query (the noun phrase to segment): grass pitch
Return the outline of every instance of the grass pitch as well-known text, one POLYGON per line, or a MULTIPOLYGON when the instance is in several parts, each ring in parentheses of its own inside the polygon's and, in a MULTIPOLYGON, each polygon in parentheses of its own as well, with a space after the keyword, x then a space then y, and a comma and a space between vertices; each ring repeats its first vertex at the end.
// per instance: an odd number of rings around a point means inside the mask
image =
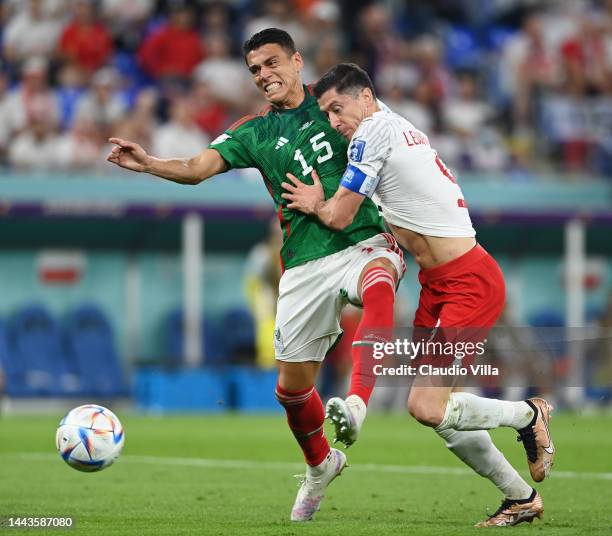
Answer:
MULTIPOLYGON (((303 472, 300 454, 281 413, 268 416, 176 416, 155 418, 128 414, 120 415, 126 431, 126 445, 122 456, 114 466, 100 473, 82 474, 68 467, 54 450, 54 433, 60 417, 0 417, 0 516, 73 516, 76 527, 67 531, 31 529, 34 533, 70 534, 181 535, 358 535, 393 534, 448 535, 479 534, 472 525, 497 508, 502 497, 487 480, 473 474, 449 453, 437 435, 403 415, 370 415, 359 441, 347 451, 350 467, 330 487, 319 514, 309 523, 293 524, 287 520, 298 486, 292 475, 303 472)), ((550 428, 558 451, 553 476, 537 486, 546 504, 544 521, 505 530, 525 535, 612 535, 612 416, 555 415, 550 428)), ((522 474, 527 474, 524 451, 509 428, 493 432, 495 442, 522 474)), ((0 529, 0 533, 18 534, 26 529, 0 529)))

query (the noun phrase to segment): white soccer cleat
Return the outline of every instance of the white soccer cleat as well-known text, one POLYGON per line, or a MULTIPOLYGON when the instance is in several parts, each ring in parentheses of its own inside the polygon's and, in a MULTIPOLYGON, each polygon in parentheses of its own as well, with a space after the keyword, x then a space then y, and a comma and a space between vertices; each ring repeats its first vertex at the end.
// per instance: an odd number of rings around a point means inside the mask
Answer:
POLYGON ((336 477, 340 475, 346 466, 346 456, 343 452, 332 448, 323 463, 316 467, 307 467, 306 475, 302 475, 302 480, 291 514, 291 521, 306 521, 311 520, 315 513, 319 508, 327 487, 336 477))
POLYGON ((326 405, 326 418, 335 426, 335 432, 334 443, 338 441, 342 442, 346 448, 353 444, 357 439, 366 416, 366 406, 362 399, 356 395, 350 395, 346 400, 336 397, 330 399, 326 405))

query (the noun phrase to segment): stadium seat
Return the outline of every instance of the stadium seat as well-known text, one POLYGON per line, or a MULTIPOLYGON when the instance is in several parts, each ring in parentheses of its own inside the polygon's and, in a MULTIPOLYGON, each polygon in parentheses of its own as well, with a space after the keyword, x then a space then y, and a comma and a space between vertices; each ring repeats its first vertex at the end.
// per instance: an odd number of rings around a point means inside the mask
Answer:
POLYGON ((246 363, 253 364, 255 359, 255 332, 254 321, 251 313, 245 308, 240 307, 228 310, 223 316, 222 329, 226 354, 229 362, 234 363, 246 363))
POLYGON ((126 52, 116 52, 112 59, 112 63, 122 77, 128 81, 126 91, 129 104, 131 108, 134 104, 137 93, 141 88, 151 82, 146 75, 142 72, 135 56, 126 52))
POLYGON ((135 386, 134 392, 137 404, 141 409, 158 412, 173 411, 195 411, 218 412, 228 409, 228 381, 226 375, 218 371, 202 370, 184 370, 168 371, 144 368, 136 371, 134 382, 135 386))
POLYGON ((58 396, 74 395, 79 394, 79 384, 75 369, 70 368, 61 340, 61 335, 59 325, 46 308, 39 304, 32 304, 25 306, 12 316, 7 327, 9 357, 15 365, 16 379, 22 372, 24 389, 18 391, 15 395, 31 396, 35 395, 58 396))
POLYGON ((275 398, 275 391, 278 375, 276 370, 263 370, 251 367, 233 367, 230 376, 229 374, 231 391, 231 404, 237 411, 244 412, 274 412, 281 411, 282 407, 275 398))
POLYGON ((113 330, 110 322, 104 313, 98 306, 91 304, 83 304, 68 314, 65 320, 64 331, 67 353, 80 379, 83 394, 105 397, 121 396, 126 393, 126 389, 119 355, 116 348, 113 330))
POLYGON ((565 320, 562 312, 554 308, 544 308, 530 315, 529 320, 529 324, 536 329, 534 331, 540 350, 548 353, 555 358, 563 356, 566 350, 567 336, 565 328, 565 320))
POLYGON ((27 394, 27 388, 25 384, 25 376, 22 363, 12 358, 9 351, 6 329, 4 323, 0 321, 0 371, 4 376, 4 392, 10 396, 22 396, 27 394))
POLYGON ((444 35, 445 51, 445 59, 448 66, 453 69, 476 69, 482 66, 484 62, 484 52, 480 46, 477 38, 473 31, 467 27, 455 26, 451 26, 444 35))
POLYGON ((502 50, 513 36, 516 35, 516 30, 502 26, 489 26, 486 37, 486 44, 487 48, 498 52, 502 50))
MULTIPOLYGON (((173 309, 166 317, 164 321, 162 346, 163 350, 161 361, 162 365, 172 368, 182 367, 184 365, 183 352, 184 345, 183 326, 183 313, 181 309, 173 309)), ((205 366, 220 366, 226 364, 226 351, 222 335, 216 322, 209 318, 203 318, 202 323, 203 345, 202 350, 205 357, 205 366)))

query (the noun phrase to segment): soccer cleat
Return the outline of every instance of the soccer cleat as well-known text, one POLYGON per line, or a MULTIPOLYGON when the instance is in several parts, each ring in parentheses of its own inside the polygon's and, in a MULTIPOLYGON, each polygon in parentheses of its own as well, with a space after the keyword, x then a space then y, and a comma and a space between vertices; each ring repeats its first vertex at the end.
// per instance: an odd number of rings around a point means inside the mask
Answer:
POLYGON ((534 416, 532 422, 526 427, 518 431, 519 435, 517 440, 522 442, 527 454, 529 470, 534 481, 539 482, 545 479, 550 473, 553 463, 555 448, 549 433, 548 424, 551 418, 550 413, 553 408, 549 403, 540 398, 532 398, 526 401, 534 411, 534 416))
POLYGON ((325 461, 315 469, 309 466, 305 475, 301 475, 301 483, 291 514, 291 521, 306 521, 310 520, 319 508, 327 487, 336 477, 340 475, 346 466, 346 456, 343 452, 332 448, 325 461), (320 468, 320 472, 316 470, 320 468))
POLYGON ((331 422, 335 429, 334 443, 339 441, 343 443, 346 449, 353 444, 357 439, 366 414, 366 407, 361 398, 356 395, 351 395, 345 400, 338 397, 331 398, 326 405, 326 418, 331 422))
POLYGON ((513 526, 523 522, 527 522, 531 523, 536 518, 542 518, 544 511, 543 502, 541 497, 534 489, 529 499, 519 500, 505 499, 495 513, 487 519, 480 522, 475 525, 476 528, 513 526))

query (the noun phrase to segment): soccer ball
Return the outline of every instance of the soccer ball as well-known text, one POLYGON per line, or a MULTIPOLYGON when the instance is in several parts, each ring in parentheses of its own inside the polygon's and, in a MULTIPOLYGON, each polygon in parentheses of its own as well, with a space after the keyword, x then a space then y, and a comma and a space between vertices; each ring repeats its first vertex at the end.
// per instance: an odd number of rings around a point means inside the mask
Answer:
POLYGON ((98 405, 88 404, 73 409, 62 419, 56 433, 56 446, 62 458, 68 465, 77 470, 87 472, 99 471, 108 467, 113 464, 120 454, 124 445, 125 434, 122 426, 116 415, 108 409, 98 405))

